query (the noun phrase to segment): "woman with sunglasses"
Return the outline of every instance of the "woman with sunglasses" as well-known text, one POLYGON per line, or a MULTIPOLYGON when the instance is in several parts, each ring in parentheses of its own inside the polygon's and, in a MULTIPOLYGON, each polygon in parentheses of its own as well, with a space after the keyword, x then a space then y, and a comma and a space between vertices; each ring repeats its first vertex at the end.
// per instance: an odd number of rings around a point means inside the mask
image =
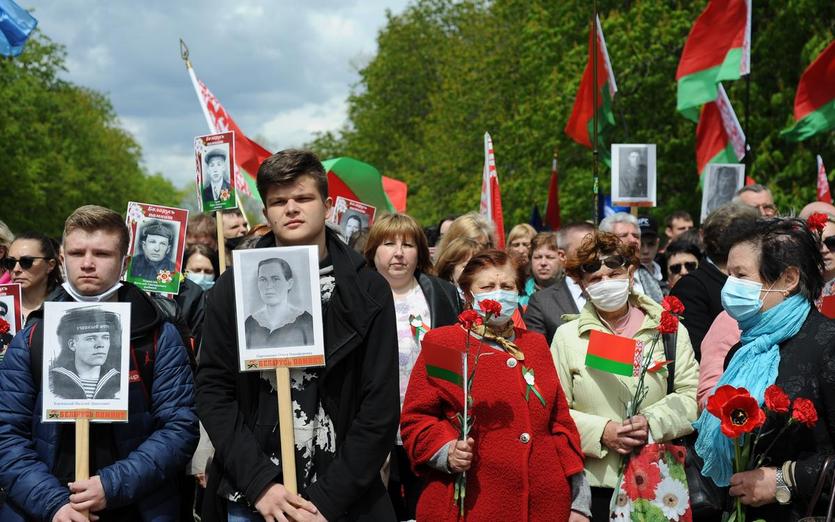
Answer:
MULTIPOLYGON (((626 377, 587 367, 585 362, 591 334, 594 330, 636 340, 636 349, 652 347, 663 308, 650 298, 633 290, 633 278, 639 263, 635 246, 623 243, 613 234, 599 231, 586 236, 574 257, 568 258, 565 271, 578 282, 587 298, 587 303, 576 318, 558 327, 552 343, 551 350, 571 414, 580 432, 586 475, 591 486, 593 520, 608 520, 610 501, 616 484, 622 457, 644 446, 651 436, 655 442, 665 442, 692 432, 691 422, 696 418, 696 388, 698 369, 685 327, 680 325, 676 336, 674 386, 671 394, 667 394, 667 372, 650 373, 644 380, 648 390, 638 414, 625 419, 625 405, 632 397, 638 380, 633 376, 626 377)), ((653 361, 666 360, 663 342, 654 346, 653 361)))
POLYGON ((671 290, 679 280, 684 276, 694 271, 698 268, 702 257, 702 253, 697 245, 690 241, 683 239, 676 239, 668 244, 664 254, 667 277, 667 286, 671 290))
POLYGON ((3 267, 12 274, 12 282, 21 284, 22 296, 21 311, 24 322, 29 313, 40 308, 49 293, 63 282, 57 260, 57 253, 51 239, 44 235, 36 232, 26 232, 19 235, 12 243, 7 257, 2 260, 3 267))

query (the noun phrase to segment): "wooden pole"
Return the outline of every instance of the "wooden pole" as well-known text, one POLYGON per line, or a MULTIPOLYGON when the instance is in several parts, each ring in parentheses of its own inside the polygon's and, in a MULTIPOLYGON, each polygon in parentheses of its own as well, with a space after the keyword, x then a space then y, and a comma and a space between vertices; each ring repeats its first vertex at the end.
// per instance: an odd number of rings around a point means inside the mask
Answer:
POLYGON ((219 210, 215 212, 216 225, 217 233, 218 253, 220 273, 224 273, 227 267, 226 265, 225 239, 223 234, 222 211, 219 210))
POLYGON ((284 488, 294 494, 298 492, 296 476, 294 432, 289 368, 285 367, 277 367, 276 372, 277 380, 278 412, 280 435, 281 462, 284 488))
POLYGON ((595 225, 599 223, 599 178, 598 165, 599 161, 598 138, 598 80, 597 76, 598 64, 598 46, 597 23, 597 0, 593 0, 592 32, 593 36, 592 41, 593 89, 593 135, 592 139, 593 155, 593 216, 595 225))
MULTIPOLYGON (((89 479, 89 437, 90 421, 86 418, 80 418, 75 420, 75 482, 89 479)), ((85 511, 81 513, 84 517, 89 518, 89 512, 85 511)))

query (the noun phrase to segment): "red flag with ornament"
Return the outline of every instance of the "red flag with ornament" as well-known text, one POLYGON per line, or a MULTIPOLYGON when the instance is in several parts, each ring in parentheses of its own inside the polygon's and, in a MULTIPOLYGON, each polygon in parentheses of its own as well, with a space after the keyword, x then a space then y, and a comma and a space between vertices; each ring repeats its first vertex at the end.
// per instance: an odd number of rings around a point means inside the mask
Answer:
POLYGON ((497 174, 492 140, 488 132, 484 136, 485 158, 483 173, 480 212, 495 229, 496 248, 504 249, 505 245, 505 238, 501 198, 498 176, 497 174))
POLYGON ((745 135, 728 97, 720 82, 717 86, 717 95, 716 99, 702 106, 696 133, 696 151, 697 169, 700 176, 707 172, 709 163, 736 163, 745 156, 745 135))
POLYGON ((817 200, 826 203, 832 204, 832 200, 826 170, 821 156, 817 154, 817 170, 818 174, 817 179, 817 200))
POLYGON ((552 163, 552 169, 548 197, 545 217, 545 221, 549 228, 554 231, 558 230, 561 224, 560 219, 559 191, 558 178, 558 159, 555 152, 552 163))
POLYGON ((261 163, 272 154, 269 151, 247 137, 241 130, 217 99, 202 81, 198 80, 189 62, 187 62, 187 68, 209 128, 212 133, 226 132, 231 131, 235 132, 235 161, 237 189, 248 196, 257 198, 258 194, 255 181, 258 169, 261 163), (240 174, 242 169, 246 175, 240 174))

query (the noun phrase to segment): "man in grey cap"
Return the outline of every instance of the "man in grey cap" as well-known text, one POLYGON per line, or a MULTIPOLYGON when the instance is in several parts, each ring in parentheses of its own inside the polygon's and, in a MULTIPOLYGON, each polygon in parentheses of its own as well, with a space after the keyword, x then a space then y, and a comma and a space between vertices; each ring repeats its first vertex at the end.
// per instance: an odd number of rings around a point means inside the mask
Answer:
POLYGON ((156 280, 158 275, 162 271, 175 272, 175 263, 170 259, 170 254, 175 244, 175 235, 171 226, 160 221, 154 220, 142 225, 140 229, 140 252, 134 255, 131 264, 130 272, 131 276, 148 280, 156 280))
POLYGON ((204 176, 203 202, 221 201, 224 189, 228 195, 230 189, 230 181, 228 176, 227 155, 223 149, 219 148, 212 148, 206 155, 205 160, 207 176, 204 176))
POLYGON ((115 399, 120 390, 120 384, 121 326, 119 318, 115 313, 104 310, 97 306, 69 310, 61 319, 57 331, 62 351, 50 366, 49 379, 50 389, 56 396, 65 399, 115 399))

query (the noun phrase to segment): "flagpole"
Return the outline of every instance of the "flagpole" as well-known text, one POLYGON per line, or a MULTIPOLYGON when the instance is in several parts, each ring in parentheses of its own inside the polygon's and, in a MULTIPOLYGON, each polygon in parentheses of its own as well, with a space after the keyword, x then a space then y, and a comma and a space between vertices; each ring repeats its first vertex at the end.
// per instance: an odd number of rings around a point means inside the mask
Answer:
POLYGON ((592 29, 593 33, 592 44, 592 61, 593 83, 593 135, 592 139, 593 155, 593 221, 595 225, 599 222, 599 180, 598 165, 599 161, 598 138, 598 99, 599 95, 598 88, 598 46, 597 21, 597 0, 593 0, 593 8, 592 29))

